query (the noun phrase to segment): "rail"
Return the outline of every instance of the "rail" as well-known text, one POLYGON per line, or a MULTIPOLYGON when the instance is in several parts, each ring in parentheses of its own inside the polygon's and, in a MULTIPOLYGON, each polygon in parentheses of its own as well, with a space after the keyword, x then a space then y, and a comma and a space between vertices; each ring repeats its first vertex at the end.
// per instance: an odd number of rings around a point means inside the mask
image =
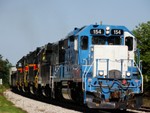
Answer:
POLYGON ((116 62, 120 63, 120 69, 119 69, 121 73, 121 74, 123 78, 123 71, 125 74, 123 67, 125 61, 127 61, 127 68, 130 67, 131 67, 131 71, 130 69, 131 74, 133 74, 133 70, 134 64, 135 63, 137 68, 141 75, 142 75, 142 72, 141 71, 134 60, 132 59, 123 59, 117 60, 103 59, 96 59, 96 77, 98 75, 98 71, 101 69, 98 69, 99 65, 104 62, 106 62, 106 68, 105 66, 106 73, 105 73, 109 79, 109 72, 110 62, 116 62))
POLYGON ((127 112, 136 113, 149 113, 150 111, 150 107, 145 106, 142 106, 138 109, 127 109, 127 112))
POLYGON ((142 82, 142 94, 143 92, 143 77, 141 69, 139 67, 135 61, 134 60, 135 65, 137 68, 141 76, 142 82))
MULTIPOLYGON (((90 70, 92 67, 94 63, 94 60, 89 66, 87 63, 87 60, 85 59, 82 60, 86 62, 86 63, 85 65, 82 66, 86 66, 82 75, 82 89, 84 92, 84 97, 86 97, 86 83, 87 75, 90 70)), ((86 103, 86 100, 84 98, 84 103, 86 103)))
MULTIPOLYGON (((61 66, 62 65, 59 65, 55 67, 55 70, 52 77, 50 74, 50 79, 51 83, 50 81, 51 94, 53 98, 55 98, 55 94, 54 87, 55 89, 54 84, 54 78, 56 78, 56 74, 57 74, 61 66)), ((51 71, 51 66, 50 69, 51 71)))
POLYGON ((98 74, 98 67, 101 61, 102 62, 107 62, 107 67, 106 65, 107 69, 107 74, 109 79, 109 59, 96 59, 96 77, 98 74))

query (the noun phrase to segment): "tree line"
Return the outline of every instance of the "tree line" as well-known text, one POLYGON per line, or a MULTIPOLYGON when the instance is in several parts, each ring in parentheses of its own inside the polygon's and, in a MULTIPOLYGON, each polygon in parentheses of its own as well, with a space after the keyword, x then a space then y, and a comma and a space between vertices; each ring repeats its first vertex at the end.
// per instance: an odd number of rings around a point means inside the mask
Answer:
POLYGON ((144 78, 144 90, 148 92, 150 92, 150 21, 146 22, 148 23, 142 23, 137 26, 136 27, 133 31, 132 31, 136 38, 137 38, 138 42, 138 48, 140 49, 141 57, 140 55, 142 62, 142 71, 144 78))
POLYGON ((3 59, 3 57, 4 56, 0 55, 0 79, 2 79, 3 86, 4 85, 8 85, 9 83, 9 71, 11 67, 11 63, 7 60, 9 59, 3 59))

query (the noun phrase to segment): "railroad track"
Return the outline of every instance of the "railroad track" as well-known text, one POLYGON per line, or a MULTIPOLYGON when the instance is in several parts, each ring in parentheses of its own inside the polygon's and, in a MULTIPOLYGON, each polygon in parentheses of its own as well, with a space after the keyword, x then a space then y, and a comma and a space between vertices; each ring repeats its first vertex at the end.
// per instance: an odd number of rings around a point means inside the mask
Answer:
POLYGON ((150 107, 142 106, 142 107, 136 110, 132 109, 127 109, 128 112, 139 113, 150 113, 150 107))
MULTIPOLYGON (((13 92, 23 96, 34 100, 38 100, 38 101, 54 105, 62 107, 68 109, 76 111, 83 113, 122 113, 125 111, 117 110, 100 110, 90 109, 87 107, 86 106, 77 104, 71 101, 61 101, 53 99, 49 99, 45 97, 43 97, 43 96, 39 98, 39 97, 34 95, 30 95, 16 91, 11 91, 13 92)), ((150 112, 150 109, 147 107, 142 106, 142 108, 138 110, 134 110, 126 109, 128 110, 124 113, 141 113, 150 112)))
POLYGON ((50 99, 49 97, 49 99, 43 96, 40 97, 40 98, 37 96, 31 94, 29 95, 25 93, 22 93, 16 90, 12 90, 12 92, 16 93, 22 96, 35 100, 46 103, 61 107, 72 110, 77 111, 83 113, 111 113, 109 112, 104 112, 102 111, 100 112, 97 110, 87 108, 86 106, 77 104, 71 101, 61 101, 53 99, 50 99))
POLYGON ((150 113, 150 107, 144 106, 142 106, 139 110, 143 111, 148 112, 150 113))

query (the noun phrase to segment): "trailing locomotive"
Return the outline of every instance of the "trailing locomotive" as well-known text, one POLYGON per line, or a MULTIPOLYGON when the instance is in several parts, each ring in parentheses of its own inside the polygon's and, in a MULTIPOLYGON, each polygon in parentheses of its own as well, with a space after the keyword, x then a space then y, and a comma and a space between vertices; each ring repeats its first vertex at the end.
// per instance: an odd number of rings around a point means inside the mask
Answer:
POLYGON ((141 69, 140 52, 136 44, 136 39, 133 35, 127 28, 123 26, 101 25, 91 25, 85 26, 81 28, 76 28, 68 34, 66 38, 59 41, 55 43, 49 43, 44 46, 38 48, 34 51, 21 58, 17 63, 17 73, 14 75, 12 75, 13 87, 25 93, 31 93, 37 95, 44 95, 44 96, 56 99, 65 99, 74 101, 80 103, 86 104, 89 108, 108 109, 120 109, 135 108, 139 108, 142 103, 142 99, 141 95, 143 92, 143 78, 141 69))

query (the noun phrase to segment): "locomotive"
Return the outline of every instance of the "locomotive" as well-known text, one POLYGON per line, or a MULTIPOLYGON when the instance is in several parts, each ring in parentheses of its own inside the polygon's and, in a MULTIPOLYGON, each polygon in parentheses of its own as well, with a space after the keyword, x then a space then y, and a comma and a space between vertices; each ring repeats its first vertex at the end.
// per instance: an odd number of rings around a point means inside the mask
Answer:
POLYGON ((52 98, 60 100, 69 100, 87 105, 89 108, 104 109, 120 109, 125 110, 128 108, 139 108, 142 104, 143 82, 142 70, 142 66, 140 58, 140 51, 137 47, 137 40, 131 32, 127 28, 123 26, 105 25, 91 24, 93 25, 88 25, 81 28, 76 28, 66 36, 66 38, 62 39, 57 42, 53 43, 49 43, 44 46, 36 48, 36 50, 31 52, 19 60, 16 65, 17 70, 16 74, 12 74, 12 86, 18 90, 25 93, 30 93, 36 95, 41 95, 52 98))

